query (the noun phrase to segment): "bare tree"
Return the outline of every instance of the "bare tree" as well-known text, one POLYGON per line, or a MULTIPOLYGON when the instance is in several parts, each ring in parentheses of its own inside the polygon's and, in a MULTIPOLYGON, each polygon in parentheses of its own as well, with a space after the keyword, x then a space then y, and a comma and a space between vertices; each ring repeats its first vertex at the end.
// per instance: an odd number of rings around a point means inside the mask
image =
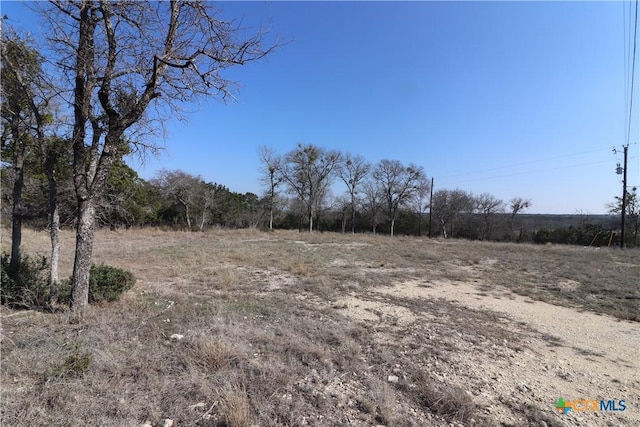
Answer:
POLYGON ((438 190, 433 197, 432 204, 433 214, 440 224, 443 238, 458 236, 459 230, 465 219, 465 217, 469 218, 474 208, 474 198, 473 194, 457 189, 455 190, 438 190))
MULTIPOLYGON (((530 208, 532 204, 529 199, 524 199, 520 197, 513 197, 509 202, 509 208, 511 212, 509 227, 510 238, 513 236, 513 228, 516 215, 525 209, 530 208)), ((522 229, 520 233, 522 235, 522 229)), ((520 239, 518 237, 518 242, 520 239)))
POLYGON ((418 235, 422 237, 422 221, 423 215, 427 207, 429 207, 429 203, 427 200, 430 190, 430 184, 427 180, 425 175, 418 184, 411 200, 413 205, 416 210, 416 213, 418 217, 418 235))
POLYGON ((361 202, 363 206, 363 209, 369 219, 369 224, 373 234, 376 234, 378 223, 379 225, 382 208, 382 194, 379 187, 372 181, 368 180, 363 183, 363 192, 364 196, 361 202))
POLYGON ((371 164, 365 160, 362 156, 358 155, 354 156, 348 153, 344 156, 343 161, 338 169, 338 177, 345 183, 350 199, 351 221, 351 227, 352 233, 355 233, 355 221, 357 201, 358 191, 361 185, 367 177, 371 169, 371 164))
POLYGON ((333 200, 332 204, 332 208, 339 213, 340 220, 341 226, 341 232, 344 234, 346 231, 348 217, 347 214, 349 213, 351 206, 350 201, 344 196, 338 196, 333 200))
POLYGON ((216 198, 216 194, 218 187, 215 183, 207 183, 200 179, 199 187, 199 191, 197 191, 197 196, 199 204, 200 212, 200 221, 198 229, 202 232, 207 221, 207 213, 211 211, 214 207, 216 198))
POLYGON ((484 224, 482 235, 482 239, 486 239, 490 237, 492 221, 494 214, 504 211, 504 205, 503 201, 488 193, 483 193, 475 197, 477 212, 482 215, 484 224))
POLYGON ((329 179, 325 179, 317 188, 317 192, 316 192, 314 213, 315 213, 315 224, 316 230, 320 231, 322 223, 321 224, 321 219, 327 211, 331 208, 333 195, 330 186, 333 182, 333 175, 330 175, 329 179))
POLYGON ((409 202, 416 193, 426 182, 426 176, 423 168, 412 164, 406 167, 400 162, 396 160, 390 160, 384 159, 377 164, 373 171, 373 178, 381 192, 386 203, 387 212, 390 222, 390 234, 393 238, 396 218, 399 208, 409 202))
POLYGON ((261 146, 258 149, 258 153, 261 164, 259 171, 261 183, 267 187, 267 192, 269 203, 269 229, 273 230, 273 223, 275 204, 277 193, 277 187, 281 184, 283 179, 282 174, 282 158, 275 153, 271 147, 261 146))
POLYGON ((131 140, 136 139, 135 149, 152 148, 142 145, 140 138, 128 138, 132 132, 140 131, 152 116, 147 111, 150 106, 155 106, 157 112, 166 107, 177 114, 180 102, 191 102, 199 96, 218 96, 225 100, 233 97, 233 84, 220 74, 224 69, 262 58, 274 48, 264 46, 263 32, 244 38, 245 31, 233 23, 220 19, 211 2, 197 1, 154 2, 150 1, 69 1, 55 0, 42 10, 50 26, 48 33, 57 55, 54 62, 72 85, 73 128, 74 182, 78 204, 78 218, 72 290, 72 311, 80 314, 88 302, 88 288, 94 236, 96 200, 104 189, 113 161, 129 149, 131 140))
POLYGON ((188 230, 192 230, 192 224, 193 210, 197 205, 205 207, 201 211, 201 225, 204 221, 205 212, 208 207, 207 201, 211 199, 212 195, 208 195, 209 189, 207 189, 204 182, 201 177, 192 175, 183 171, 179 170, 170 171, 166 170, 162 170, 157 173, 157 178, 153 179, 152 184, 160 188, 164 196, 178 204, 184 209, 184 217, 188 230))
POLYGON ((327 193, 327 189, 341 159, 340 153, 333 151, 328 151, 318 146, 298 144, 297 148, 286 154, 282 167, 282 178, 287 184, 291 192, 304 204, 309 225, 309 231, 313 231, 314 217, 323 198, 327 193))

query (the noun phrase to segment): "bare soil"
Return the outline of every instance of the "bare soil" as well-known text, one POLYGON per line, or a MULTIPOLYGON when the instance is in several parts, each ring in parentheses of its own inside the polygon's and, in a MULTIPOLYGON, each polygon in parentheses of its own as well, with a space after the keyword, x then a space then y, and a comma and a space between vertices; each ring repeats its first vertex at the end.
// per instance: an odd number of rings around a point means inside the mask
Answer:
MULTIPOLYGON (((565 400, 580 399, 625 399, 629 408, 628 417, 611 414, 587 412, 582 414, 574 412, 560 418, 566 425, 640 425, 639 407, 640 373, 640 324, 538 301, 507 292, 485 293, 477 283, 411 280, 381 290, 380 294, 420 300, 446 300, 458 306, 498 313, 510 322, 509 329, 524 337, 519 348, 511 348, 506 341, 498 359, 493 354, 476 350, 473 345, 467 346, 460 340, 460 352, 453 358, 455 370, 448 380, 463 384, 468 381, 478 384, 476 396, 481 398, 492 418, 504 424, 520 425, 526 421, 513 417, 512 407, 524 404, 533 405, 544 411, 550 407, 554 397, 564 396, 565 400)), ((362 306, 398 316, 401 323, 411 323, 418 320, 411 312, 400 310, 396 307, 350 297, 348 315, 360 319, 368 319, 367 312, 363 315, 362 306)))
MULTIPOLYGON (((163 426, 171 419, 173 425, 246 426, 323 425, 390 426, 640 426, 640 252, 575 247, 539 246, 377 236, 282 232, 228 231, 197 233, 139 230, 113 232, 101 231, 96 235, 95 260, 133 271, 139 283, 118 302, 91 307, 82 324, 69 323, 68 311, 19 311, 2 308, 0 425, 40 425, 163 426), (626 401, 625 411, 556 411, 557 398, 626 401)), ((24 247, 29 254, 48 254, 47 233, 26 231, 24 247)), ((71 272, 73 234, 64 232, 62 272, 71 272)), ((1 242, 4 251, 9 245, 6 231, 1 242)))

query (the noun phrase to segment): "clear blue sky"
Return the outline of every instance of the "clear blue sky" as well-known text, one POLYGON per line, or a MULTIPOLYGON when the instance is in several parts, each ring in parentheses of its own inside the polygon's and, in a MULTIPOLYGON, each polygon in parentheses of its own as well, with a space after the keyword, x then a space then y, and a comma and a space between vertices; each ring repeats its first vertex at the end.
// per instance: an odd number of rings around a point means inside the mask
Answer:
MULTIPOLYGON (((244 26, 265 26, 288 43, 264 60, 229 72, 226 76, 242 83, 237 102, 225 105, 215 100, 203 100, 197 112, 189 115, 188 123, 169 123, 164 152, 156 158, 148 158, 145 164, 129 162, 145 180, 153 177, 159 169, 179 169, 227 186, 233 191, 259 193, 257 146, 266 145, 283 154, 300 142, 362 155, 373 163, 385 158, 423 165, 429 177, 435 177, 435 189, 461 189, 478 193, 487 192, 505 200, 518 196, 532 199, 531 213, 606 213, 605 205, 621 194, 621 176, 615 174, 616 163, 622 163, 621 146, 626 142, 630 89, 633 20, 629 29, 629 7, 636 3, 618 2, 220 2, 224 15, 243 19, 244 26)), ((638 39, 633 113, 631 122, 628 178, 629 186, 640 185, 640 95, 640 43, 638 39)), ((18 18, 17 27, 33 25, 22 4, 3 1, 1 12, 18 18)))

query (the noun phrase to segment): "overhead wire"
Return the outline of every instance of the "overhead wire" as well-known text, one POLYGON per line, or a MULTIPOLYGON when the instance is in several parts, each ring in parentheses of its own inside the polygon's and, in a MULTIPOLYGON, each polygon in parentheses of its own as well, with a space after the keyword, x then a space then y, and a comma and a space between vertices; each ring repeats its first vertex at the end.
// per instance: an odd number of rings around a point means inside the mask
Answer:
MULTIPOLYGON (((623 74, 624 78, 623 85, 623 105, 622 109, 624 117, 623 118, 623 129, 626 130, 628 122, 628 110, 627 106, 629 105, 629 71, 630 43, 629 38, 631 31, 630 17, 631 15, 631 2, 623 1, 621 2, 622 14, 623 40, 623 74), (627 7, 629 7, 629 18, 627 18, 627 7)), ((625 143, 627 137, 626 132, 624 133, 625 143)))
POLYGON ((577 167, 594 165, 599 164, 609 163, 609 160, 601 160, 599 161, 591 162, 569 165, 564 165, 556 167, 551 168, 547 168, 535 170, 516 172, 509 174, 477 178, 462 180, 463 181, 447 182, 445 179, 444 185, 450 186, 468 182, 472 182, 488 180, 511 177, 515 176, 533 174, 571 168, 577 167))
MULTIPOLYGON (((633 114, 634 83, 635 77, 636 50, 637 40, 637 31, 638 9, 638 0, 635 0, 635 16, 634 20, 633 41, 633 47, 631 59, 631 73, 630 80, 631 82, 629 94, 629 113, 627 121, 626 144, 627 146, 630 141, 631 129, 631 125, 633 114)), ((630 31, 631 34, 631 28, 630 31)))
MULTIPOLYGON (((574 157, 601 151, 607 151, 611 148, 599 148, 596 149, 574 153, 555 156, 537 159, 500 166, 491 168, 487 168, 473 171, 443 176, 436 176, 435 179, 442 180, 446 180, 450 178, 455 178, 486 173, 504 169, 506 169, 537 163, 546 162, 563 158, 574 157)), ((527 172, 515 173, 518 174, 523 174, 527 172)), ((487 178, 479 178, 483 180, 487 178)), ((560 167, 554 169, 560 169, 560 167)))

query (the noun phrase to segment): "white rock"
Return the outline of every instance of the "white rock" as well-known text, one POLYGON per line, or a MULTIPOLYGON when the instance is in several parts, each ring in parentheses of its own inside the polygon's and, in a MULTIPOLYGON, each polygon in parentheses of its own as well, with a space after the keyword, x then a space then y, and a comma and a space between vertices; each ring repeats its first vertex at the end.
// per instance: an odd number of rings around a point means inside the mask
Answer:
POLYGON ((184 335, 178 334, 174 334, 170 336, 170 339, 176 341, 182 340, 184 337, 184 335))
POLYGON ((163 423, 163 427, 172 427, 174 425, 174 421, 168 418, 166 419, 165 419, 163 423))
POLYGON ((399 379, 398 376, 394 375, 389 375, 388 378, 388 382, 395 383, 397 383, 399 379))

